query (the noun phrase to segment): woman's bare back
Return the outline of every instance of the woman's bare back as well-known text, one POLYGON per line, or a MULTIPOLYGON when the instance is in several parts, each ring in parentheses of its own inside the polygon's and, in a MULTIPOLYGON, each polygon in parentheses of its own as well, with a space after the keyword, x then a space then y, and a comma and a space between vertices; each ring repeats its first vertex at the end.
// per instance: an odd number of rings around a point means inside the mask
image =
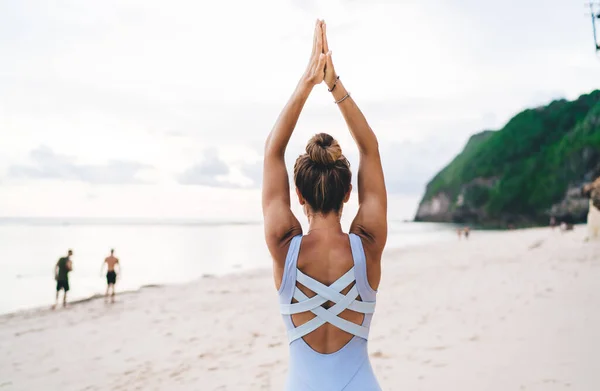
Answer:
MULTIPOLYGON (((331 285, 352 268, 354 264, 349 236, 341 231, 316 230, 303 237, 297 264, 298 269, 307 275, 327 286, 331 285)), ((326 354, 338 351, 352 339, 353 335, 329 323, 326 323, 304 337, 305 342, 317 352, 326 354)), ((346 309, 337 316, 356 324, 362 324, 365 315, 346 309)), ((309 311, 292 315, 293 324, 297 327, 313 319, 315 315, 309 311)), ((297 282, 297 287, 309 298, 315 296, 314 292, 297 282)), ((339 292, 346 295, 355 283, 353 283, 339 292)), ((329 301, 321 305, 326 309, 330 308, 334 303, 329 301)), ((378 285, 379 276, 375 277, 378 285)), ((371 287, 377 290, 377 285, 371 287)))

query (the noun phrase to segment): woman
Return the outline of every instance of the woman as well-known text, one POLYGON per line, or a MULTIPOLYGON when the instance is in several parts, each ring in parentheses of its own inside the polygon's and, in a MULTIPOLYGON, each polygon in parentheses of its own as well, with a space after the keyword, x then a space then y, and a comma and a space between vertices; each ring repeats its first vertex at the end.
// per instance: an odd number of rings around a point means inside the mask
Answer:
POLYGON ((381 273, 380 261, 387 235, 387 201, 383 174, 376 137, 335 71, 328 46, 324 21, 317 21, 312 52, 309 65, 267 139, 265 147, 263 189, 262 201, 267 245, 274 261, 274 280, 279 293, 282 314, 287 328, 290 350, 290 365, 286 391, 371 391, 380 390, 368 358, 367 339, 381 273), (286 148, 304 104, 314 87, 322 82, 326 83, 347 124, 360 152, 358 183, 359 210, 347 234, 342 231, 340 220, 343 207, 351 195, 351 171, 338 143, 328 134, 316 134, 308 143, 305 153, 298 158, 294 166, 294 178, 297 196, 309 223, 308 232, 303 236, 301 225, 290 209, 290 193, 284 158, 286 148))

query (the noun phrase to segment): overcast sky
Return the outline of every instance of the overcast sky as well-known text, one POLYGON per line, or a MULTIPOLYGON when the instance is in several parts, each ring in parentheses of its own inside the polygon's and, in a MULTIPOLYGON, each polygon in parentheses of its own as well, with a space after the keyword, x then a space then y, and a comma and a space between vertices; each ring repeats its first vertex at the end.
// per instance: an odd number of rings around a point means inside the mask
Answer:
MULTIPOLYGON (((260 218, 260 163, 263 141, 307 64, 315 18, 325 18, 336 69, 379 137, 391 202, 391 218, 411 217, 428 180, 458 153, 470 135, 484 129, 499 129, 515 112, 562 97, 571 99, 600 85, 600 60, 594 55, 591 26, 582 2, 573 0, 511 0, 495 2, 477 0, 385 1, 364 0, 172 1, 144 0, 64 1, 0 1, 0 216, 74 216, 222 218, 235 220, 260 218)), ((323 85, 314 90, 294 134, 287 156, 290 166, 312 133, 326 131, 337 137, 354 167, 358 166, 357 153, 338 111, 323 85)))

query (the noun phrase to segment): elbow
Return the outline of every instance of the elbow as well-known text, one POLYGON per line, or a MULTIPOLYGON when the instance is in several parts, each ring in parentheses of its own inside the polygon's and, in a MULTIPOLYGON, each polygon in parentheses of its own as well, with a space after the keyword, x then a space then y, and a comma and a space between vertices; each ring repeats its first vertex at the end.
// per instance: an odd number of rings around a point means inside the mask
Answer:
POLYGON ((369 127, 370 132, 372 135, 371 146, 374 151, 379 151, 379 144, 378 139, 374 131, 372 130, 370 126, 369 127))
POLYGON ((269 133, 269 134, 266 139, 264 145, 264 152, 266 153, 268 150, 271 143, 272 133, 269 133))
POLYGON ((266 141, 264 147, 264 158, 271 157, 283 158, 285 153, 285 148, 279 148, 272 143, 271 140, 270 136, 269 136, 266 141))
POLYGON ((264 146, 264 155, 267 156, 268 154, 272 154, 274 147, 273 149, 272 137, 272 133, 270 133, 265 141, 264 146))
POLYGON ((374 134, 373 138, 371 148, 375 153, 379 153, 379 143, 377 138, 374 134))
POLYGON ((369 156, 373 155, 374 156, 379 155, 379 145, 378 141, 376 137, 372 137, 374 138, 360 147, 360 153, 365 156, 369 155, 369 156))

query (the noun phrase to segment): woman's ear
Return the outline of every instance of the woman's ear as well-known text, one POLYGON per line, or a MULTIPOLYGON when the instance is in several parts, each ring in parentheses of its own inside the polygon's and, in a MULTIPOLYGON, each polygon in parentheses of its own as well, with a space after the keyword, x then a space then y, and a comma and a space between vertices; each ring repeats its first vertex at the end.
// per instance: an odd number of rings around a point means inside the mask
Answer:
POLYGON ((351 195, 352 189, 352 185, 351 183, 349 189, 344 198, 343 202, 346 203, 348 202, 351 195))
POLYGON ((295 189, 297 194, 300 205, 305 205, 306 203, 306 202, 298 188, 296 187, 295 189))

